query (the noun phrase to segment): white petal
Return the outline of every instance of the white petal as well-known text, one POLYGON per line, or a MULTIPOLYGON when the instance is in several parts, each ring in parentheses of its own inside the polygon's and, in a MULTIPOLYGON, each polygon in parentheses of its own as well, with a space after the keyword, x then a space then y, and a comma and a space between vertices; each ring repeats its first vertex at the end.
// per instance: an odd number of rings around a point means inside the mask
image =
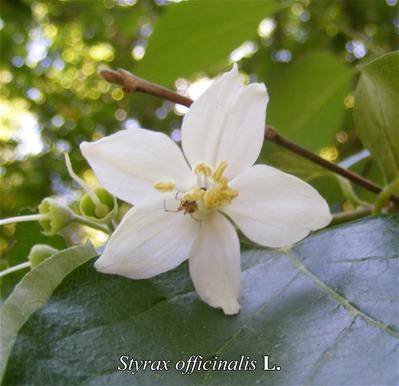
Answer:
POLYGON ((214 167, 221 161, 227 161, 226 177, 231 178, 254 164, 259 155, 264 139, 265 116, 268 97, 265 84, 256 83, 243 87, 240 81, 240 77, 235 64, 233 69, 214 82, 207 91, 198 98, 191 106, 184 118, 182 128, 182 142, 183 150, 192 167, 198 162, 205 162, 214 167))
POLYGON ((172 269, 188 258, 193 242, 198 235, 199 223, 194 221, 189 215, 184 215, 180 212, 176 213, 166 212, 161 204, 155 206, 142 208, 132 208, 126 215, 109 240, 102 255, 95 263, 95 268, 101 272, 121 275, 134 279, 148 278, 172 269))
POLYGON ((191 251, 189 261, 189 266, 190 274, 197 292, 202 299, 211 306, 217 308, 221 307, 225 314, 229 315, 238 313, 240 308, 237 300, 240 287, 240 247, 238 237, 232 224, 221 214, 215 213, 209 220, 202 223, 199 237, 195 242, 191 251))
POLYGON ((249 239, 263 246, 276 247, 288 246, 306 237, 310 231, 325 227, 331 220, 331 215, 327 203, 313 187, 294 176, 282 172, 277 169, 264 165, 255 165, 231 181, 230 186, 239 191, 239 195, 224 211, 238 226, 249 239))
POLYGON ((192 179, 192 174, 178 146, 165 134, 144 129, 129 129, 120 131, 115 134, 105 137, 95 142, 83 142, 79 147, 103 186, 113 194, 123 200, 133 204, 139 204, 150 201, 154 194, 161 194, 154 189, 153 184, 158 180, 164 179, 175 180, 178 189, 184 191, 191 187, 192 179))

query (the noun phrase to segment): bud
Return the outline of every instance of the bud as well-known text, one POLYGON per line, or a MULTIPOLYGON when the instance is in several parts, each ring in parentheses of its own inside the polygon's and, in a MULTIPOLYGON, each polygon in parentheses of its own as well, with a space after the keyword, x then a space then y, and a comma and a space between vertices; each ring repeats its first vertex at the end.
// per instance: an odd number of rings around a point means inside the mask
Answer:
POLYGON ((118 207, 116 199, 109 192, 102 188, 95 188, 93 191, 96 199, 94 202, 93 199, 90 195, 86 193, 81 199, 79 207, 82 214, 87 218, 93 221, 103 223, 107 223, 111 221, 117 213, 118 207))
POLYGON ((83 216, 84 216, 92 221, 99 223, 108 223, 113 219, 117 211, 117 202, 115 198, 103 188, 97 188, 93 189, 87 185, 88 184, 74 172, 72 166, 68 153, 64 153, 65 161, 68 172, 72 179, 80 185, 87 193, 82 198, 80 202, 80 210, 83 216))
POLYGON ((74 219, 74 215, 72 211, 67 207, 63 206, 57 202, 53 199, 49 198, 45 198, 40 204, 38 208, 40 214, 45 215, 45 218, 39 220, 40 224, 44 230, 43 234, 50 235, 54 235, 71 223, 74 219))
POLYGON ((56 253, 60 251, 48 245, 42 244, 37 244, 32 247, 29 254, 28 258, 30 262, 31 267, 33 268, 40 264, 43 261, 48 258, 52 256, 56 253))

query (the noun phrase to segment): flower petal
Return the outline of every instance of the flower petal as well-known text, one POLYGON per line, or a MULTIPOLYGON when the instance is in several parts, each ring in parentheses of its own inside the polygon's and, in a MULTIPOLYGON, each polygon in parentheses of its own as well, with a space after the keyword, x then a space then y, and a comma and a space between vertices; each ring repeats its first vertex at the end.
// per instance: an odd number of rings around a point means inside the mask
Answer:
POLYGON ((331 215, 327 203, 313 187, 294 176, 282 172, 272 167, 264 165, 255 165, 231 181, 230 186, 239 191, 239 195, 224 211, 237 225, 249 239, 263 246, 276 247, 288 246, 306 237, 310 231, 325 227, 331 220, 331 215))
POLYGON ((123 200, 133 204, 139 204, 149 201, 154 194, 159 194, 152 185, 158 180, 165 179, 174 179, 179 190, 184 191, 191 187, 193 179, 191 171, 187 164, 182 153, 177 145, 165 134, 144 129, 130 129, 123 130, 94 142, 83 142, 79 147, 103 186, 113 194, 123 200))
POLYGON ((216 308, 221 307, 225 314, 229 315, 238 313, 240 308, 237 300, 240 287, 240 247, 238 237, 232 224, 221 214, 216 213, 207 221, 202 223, 199 237, 195 242, 191 251, 189 261, 189 269, 191 277, 197 292, 202 299, 211 306, 216 308))
POLYGON ((254 164, 259 155, 263 143, 266 109, 268 97, 265 84, 256 83, 243 87, 240 81, 240 76, 235 64, 233 69, 214 82, 191 106, 184 118, 182 128, 182 142, 183 150, 192 168, 198 162, 204 162, 215 167, 222 161, 227 161, 226 177, 231 178, 254 164))
POLYGON ((175 268, 188 257, 193 243, 198 234, 199 228, 199 223, 194 221, 190 216, 185 216, 181 213, 173 213, 164 211, 163 203, 147 207, 130 209, 109 240, 102 255, 95 263, 95 268, 101 272, 121 275, 134 279, 141 279, 148 278, 175 268))

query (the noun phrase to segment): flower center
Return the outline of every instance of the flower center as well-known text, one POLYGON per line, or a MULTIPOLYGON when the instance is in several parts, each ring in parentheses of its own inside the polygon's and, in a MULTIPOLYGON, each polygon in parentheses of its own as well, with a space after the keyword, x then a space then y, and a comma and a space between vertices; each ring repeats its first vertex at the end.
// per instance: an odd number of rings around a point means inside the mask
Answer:
MULTIPOLYGON (((214 171, 209 165, 201 162, 197 164, 193 170, 196 177, 196 183, 190 191, 184 192, 176 191, 176 199, 180 201, 179 207, 174 211, 182 211, 191 215, 195 213, 199 214, 199 220, 202 220, 214 210, 225 207, 230 204, 233 199, 238 196, 238 191, 230 188, 228 184, 228 179, 223 175, 227 165, 226 161, 221 161, 214 171)), ((161 192, 171 192, 175 190, 176 183, 169 181, 158 181, 154 183, 154 188, 161 192)))

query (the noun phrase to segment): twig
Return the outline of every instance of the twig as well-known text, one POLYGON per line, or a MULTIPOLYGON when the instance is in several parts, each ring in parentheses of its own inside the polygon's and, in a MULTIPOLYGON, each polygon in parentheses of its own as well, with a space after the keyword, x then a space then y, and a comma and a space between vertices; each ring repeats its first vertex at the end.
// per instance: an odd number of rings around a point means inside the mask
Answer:
MULTIPOLYGON (((328 161, 304 148, 290 141, 277 133, 275 129, 267 126, 265 134, 266 138, 284 147, 294 153, 313 162, 346 178, 372 192, 379 194, 383 190, 378 185, 362 176, 328 161)), ((399 203, 399 197, 391 195, 390 200, 399 203)))
MULTIPOLYGON (((188 107, 193 103, 192 99, 178 94, 170 90, 140 78, 123 69, 118 69, 117 71, 109 70, 104 70, 100 71, 100 75, 108 82, 122 86, 123 90, 129 93, 136 91, 145 93, 169 100, 176 103, 184 105, 188 107)), ((270 127, 265 127, 265 137, 271 141, 287 149, 296 154, 313 162, 346 178, 372 192, 379 194, 383 190, 378 186, 371 181, 353 172, 328 161, 290 141, 286 138, 278 134, 274 128, 270 127)), ((390 200, 399 204, 399 197, 391 194, 390 200)))
POLYGON ((188 107, 194 102, 190 98, 183 96, 163 87, 140 78, 123 69, 118 69, 117 71, 107 70, 101 70, 100 75, 106 80, 111 83, 120 85, 125 92, 129 94, 136 91, 141 92, 162 98, 188 107))

